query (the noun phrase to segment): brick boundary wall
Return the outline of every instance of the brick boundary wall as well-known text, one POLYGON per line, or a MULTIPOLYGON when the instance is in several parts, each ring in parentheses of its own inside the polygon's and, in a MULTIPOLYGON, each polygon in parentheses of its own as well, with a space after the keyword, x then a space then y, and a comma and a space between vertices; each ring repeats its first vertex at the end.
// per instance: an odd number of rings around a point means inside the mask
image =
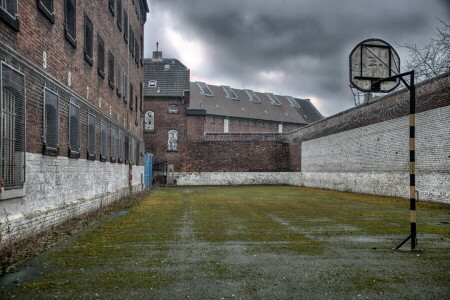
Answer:
MULTIPOLYGON (((288 135, 290 143, 290 161, 293 171, 302 171, 295 174, 295 185, 398 197, 409 198, 409 163, 408 130, 409 92, 403 89, 364 105, 356 107, 303 128, 288 135)), ((450 203, 450 78, 448 73, 421 83, 417 86, 416 143, 416 184, 419 200, 450 203)))

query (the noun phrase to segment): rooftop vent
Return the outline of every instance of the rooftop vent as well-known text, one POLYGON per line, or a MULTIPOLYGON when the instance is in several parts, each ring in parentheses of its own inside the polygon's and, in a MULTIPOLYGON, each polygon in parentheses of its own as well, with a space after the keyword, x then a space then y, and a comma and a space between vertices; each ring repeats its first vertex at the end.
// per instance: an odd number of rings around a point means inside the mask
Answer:
POLYGON ((206 83, 197 81, 196 80, 196 84, 200 90, 201 95, 212 97, 214 97, 214 95, 206 83))
POLYGON ((245 89, 245 91, 249 97, 249 101, 256 103, 261 103, 261 101, 258 97, 253 90, 245 89))
POLYGON ((163 51, 153 51, 153 54, 152 61, 163 61, 162 52, 163 51))
POLYGON ((279 105, 277 106, 281 105, 281 103, 276 96, 272 93, 266 93, 266 94, 270 100, 271 104, 274 105, 279 105))
POLYGON ((235 93, 231 87, 222 85, 222 87, 225 93, 226 93, 226 97, 233 100, 239 100, 237 95, 235 93))
POLYGON ((291 107, 297 108, 301 108, 300 107, 299 103, 292 97, 290 96, 285 96, 286 98, 290 103, 291 107))

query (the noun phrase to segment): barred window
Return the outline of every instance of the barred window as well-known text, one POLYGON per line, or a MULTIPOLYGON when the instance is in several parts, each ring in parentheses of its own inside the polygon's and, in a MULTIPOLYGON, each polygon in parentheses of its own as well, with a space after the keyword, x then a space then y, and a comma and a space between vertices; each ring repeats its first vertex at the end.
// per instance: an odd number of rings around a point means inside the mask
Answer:
POLYGON ((128 78, 126 74, 127 73, 123 73, 123 89, 124 87, 123 94, 123 99, 126 104, 128 100, 127 96, 128 98, 128 78))
POLYGON ((143 112, 143 84, 144 83, 140 82, 140 95, 139 93, 140 99, 140 111, 143 112))
POLYGON ((117 131, 115 127, 111 126, 110 143, 110 161, 111 163, 115 163, 116 161, 116 153, 117 135, 117 131))
POLYGON ((124 157, 124 133, 123 131, 119 131, 118 151, 118 161, 119 163, 123 163, 124 157))
POLYGON ((129 136, 127 135, 125 135, 124 146, 124 153, 125 151, 124 157, 125 163, 129 163, 130 157, 129 155, 130 149, 129 136))
POLYGON ((97 50, 98 58, 98 63, 97 61, 98 69, 98 74, 101 76, 99 77, 105 78, 105 51, 104 42, 102 38, 98 34, 98 52, 97 50))
POLYGON ((131 23, 129 26, 129 50, 133 57, 134 57, 134 32, 131 26, 131 23))
POLYGON ((75 47, 77 46, 76 35, 76 0, 65 0, 65 36, 68 41, 75 47))
POLYGON ((95 160, 96 154, 95 156, 96 142, 96 120, 95 116, 91 113, 89 113, 88 116, 88 123, 87 144, 87 158, 90 160, 95 160))
POLYGON ((114 66, 115 62, 114 61, 114 57, 111 51, 109 51, 108 56, 108 61, 109 71, 108 76, 109 84, 112 89, 114 89, 114 74, 115 74, 114 70, 114 66))
POLYGON ((138 165, 139 165, 140 161, 140 151, 141 153, 140 149, 141 145, 139 141, 136 141, 136 152, 135 156, 136 154, 135 164, 138 165))
POLYGON ((117 25, 119 29, 120 32, 122 29, 122 0, 117 0, 117 25))
POLYGON ((3 180, 3 185, 5 189, 15 189, 22 188, 25 180, 25 84, 25 76, 17 70, 2 62, 0 71, 1 83, 0 87, 1 91, 1 110, 0 121, 1 125, 0 140, 1 154, 0 167, 1 177, 3 180))
POLYGON ((124 36, 125 42, 128 43, 128 16, 126 11, 124 9, 123 14, 123 22, 124 36))
POLYGON ((38 0, 38 7, 41 12, 53 23, 55 22, 54 13, 53 0, 38 0))
POLYGON ((0 9, 8 14, 13 18, 16 18, 18 10, 18 1, 16 0, 1 0, 0 3, 0 9))
POLYGON ((80 158, 80 125, 79 118, 80 108, 78 104, 75 100, 71 99, 69 105, 69 158, 80 158))
POLYGON ((44 113, 43 136, 44 142, 43 149, 43 153, 49 155, 58 155, 59 151, 58 146, 59 139, 58 132, 59 126, 58 113, 58 109, 59 95, 47 88, 44 88, 44 113))
POLYGON ((91 21, 87 15, 85 15, 84 22, 84 30, 85 46, 84 44, 85 50, 85 58, 87 62, 91 65, 93 65, 93 25, 91 21))
POLYGON ((135 62, 139 68, 140 54, 139 45, 137 40, 135 39, 134 43, 135 43, 134 49, 135 51, 135 62))
POLYGON ((117 95, 120 97, 122 94, 122 72, 120 63, 117 63, 117 87, 116 85, 117 95))
POLYGON ((129 105, 129 109, 132 110, 133 110, 133 98, 134 100, 133 95, 134 97, 133 93, 134 92, 133 90, 133 86, 131 82, 130 81, 129 87, 130 91, 128 92, 130 92, 129 105))
POLYGON ((109 0, 109 9, 112 15, 114 16, 115 14, 114 0, 109 0))
POLYGON ((107 154, 106 156, 107 148, 107 125, 105 121, 101 121, 100 126, 100 161, 105 162, 107 159, 107 154))

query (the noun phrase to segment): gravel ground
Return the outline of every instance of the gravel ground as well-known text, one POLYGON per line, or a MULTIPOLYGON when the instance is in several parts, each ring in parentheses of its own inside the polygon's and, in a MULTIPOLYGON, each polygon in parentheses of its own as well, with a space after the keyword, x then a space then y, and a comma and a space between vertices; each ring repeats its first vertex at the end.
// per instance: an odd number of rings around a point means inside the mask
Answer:
POLYGON ((423 203, 418 203, 418 235, 420 252, 406 252, 390 250, 409 234, 409 206, 406 200, 293 187, 245 186, 241 187, 178 187, 161 189, 134 206, 92 226, 44 253, 28 261, 15 272, 0 277, 0 299, 47 299, 52 298, 75 299, 339 299, 450 299, 450 211, 449 206, 423 203))

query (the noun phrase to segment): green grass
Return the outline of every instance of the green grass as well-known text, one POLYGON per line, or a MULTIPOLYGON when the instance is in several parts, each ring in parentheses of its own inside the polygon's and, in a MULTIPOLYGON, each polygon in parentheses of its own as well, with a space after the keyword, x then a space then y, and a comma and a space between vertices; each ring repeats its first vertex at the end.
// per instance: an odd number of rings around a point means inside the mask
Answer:
POLYGON ((309 293, 304 295, 315 296, 326 291, 342 296, 354 293, 375 296, 386 291, 391 296, 407 298, 407 289, 412 287, 410 278, 415 279, 414 288, 420 293, 425 292, 432 298, 448 290, 448 275, 450 228, 443 221, 449 221, 449 207, 445 205, 418 203, 419 245, 427 250, 420 254, 395 252, 389 249, 409 234, 409 206, 407 200, 286 186, 244 186, 239 187, 177 187, 162 189, 130 208, 127 213, 108 219, 85 231, 39 258, 34 264, 42 271, 42 275, 28 278, 19 286, 2 295, 8 296, 44 298, 64 295, 69 298, 95 298, 97 293, 104 298, 122 298, 126 290, 152 298, 172 298, 176 296, 173 291, 182 290, 181 295, 190 295, 202 298, 219 297, 218 292, 232 291, 242 297, 262 297, 266 294, 276 297, 281 288, 291 296, 309 293))

